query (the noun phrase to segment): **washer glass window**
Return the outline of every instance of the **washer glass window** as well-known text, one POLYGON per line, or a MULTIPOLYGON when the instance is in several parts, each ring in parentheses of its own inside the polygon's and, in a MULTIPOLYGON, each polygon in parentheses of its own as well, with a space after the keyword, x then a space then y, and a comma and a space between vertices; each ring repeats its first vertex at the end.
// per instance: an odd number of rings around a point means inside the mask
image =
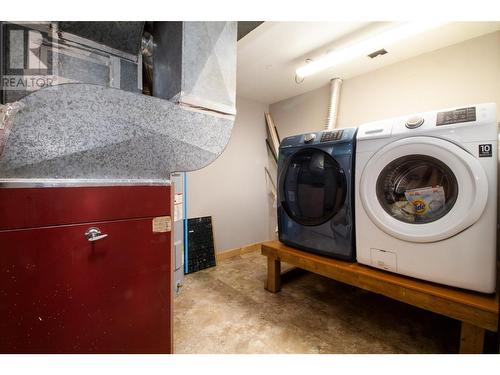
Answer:
POLYGON ((337 162, 326 152, 316 149, 305 149, 296 153, 291 157, 282 186, 283 192, 282 205, 291 219, 302 225, 320 225, 332 218, 342 207, 346 196, 347 184, 344 172, 337 162))
POLYGON ((435 158, 424 155, 408 155, 396 159, 384 168, 377 179, 376 190, 379 202, 387 213, 400 221, 417 224, 428 223, 438 220, 449 212, 457 200, 458 192, 458 185, 455 175, 447 165, 435 158))

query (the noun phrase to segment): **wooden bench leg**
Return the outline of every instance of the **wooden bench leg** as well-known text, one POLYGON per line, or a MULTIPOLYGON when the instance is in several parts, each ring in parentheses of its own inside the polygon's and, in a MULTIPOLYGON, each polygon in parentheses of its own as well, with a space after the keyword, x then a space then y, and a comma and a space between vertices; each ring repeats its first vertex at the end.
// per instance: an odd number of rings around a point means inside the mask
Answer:
POLYGON ((460 354, 479 354, 483 352, 484 339, 485 335, 485 331, 484 329, 468 323, 462 321, 461 326, 461 331, 460 354))
POLYGON ((265 289, 273 293, 279 292, 281 288, 280 276, 281 270, 281 262, 279 258, 268 256, 267 261, 267 278, 266 282, 265 289))

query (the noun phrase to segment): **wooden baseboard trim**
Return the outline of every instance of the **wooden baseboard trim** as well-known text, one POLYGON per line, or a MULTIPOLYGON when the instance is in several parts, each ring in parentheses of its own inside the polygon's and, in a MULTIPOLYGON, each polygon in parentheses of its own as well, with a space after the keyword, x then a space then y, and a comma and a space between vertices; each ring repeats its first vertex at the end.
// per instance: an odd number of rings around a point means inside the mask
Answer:
POLYGON ((216 261, 218 262, 222 260, 228 259, 244 254, 256 251, 260 251, 261 247, 261 242, 253 244, 244 246, 239 248, 228 250, 218 253, 216 253, 216 261))

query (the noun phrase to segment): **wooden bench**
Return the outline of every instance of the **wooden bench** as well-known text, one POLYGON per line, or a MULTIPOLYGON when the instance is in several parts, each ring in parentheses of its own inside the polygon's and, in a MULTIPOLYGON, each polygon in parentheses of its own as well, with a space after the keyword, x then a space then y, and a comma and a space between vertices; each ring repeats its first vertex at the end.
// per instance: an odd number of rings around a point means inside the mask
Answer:
POLYGON ((424 309, 456 319, 461 321, 461 334, 460 353, 481 353, 483 349, 485 330, 498 332, 499 300, 498 295, 488 295, 440 285, 380 270, 359 264, 342 261, 316 255, 289 247, 277 241, 271 241, 261 244, 261 254, 267 256, 267 278, 265 288, 269 291, 275 293, 281 289, 281 262, 285 262, 296 267, 385 296, 424 309))

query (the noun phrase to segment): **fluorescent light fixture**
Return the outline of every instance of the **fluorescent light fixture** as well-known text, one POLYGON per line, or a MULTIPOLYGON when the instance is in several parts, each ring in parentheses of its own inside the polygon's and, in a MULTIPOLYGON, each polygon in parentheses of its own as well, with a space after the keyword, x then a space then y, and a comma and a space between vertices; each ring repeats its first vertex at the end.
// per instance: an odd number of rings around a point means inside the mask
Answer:
POLYGON ((445 23, 443 22, 405 22, 389 29, 385 30, 351 45, 332 51, 321 57, 297 69, 296 72, 297 77, 302 78, 309 76, 331 67, 345 62, 361 56, 365 56, 375 51, 385 48, 390 45, 423 32, 437 27, 445 23))

